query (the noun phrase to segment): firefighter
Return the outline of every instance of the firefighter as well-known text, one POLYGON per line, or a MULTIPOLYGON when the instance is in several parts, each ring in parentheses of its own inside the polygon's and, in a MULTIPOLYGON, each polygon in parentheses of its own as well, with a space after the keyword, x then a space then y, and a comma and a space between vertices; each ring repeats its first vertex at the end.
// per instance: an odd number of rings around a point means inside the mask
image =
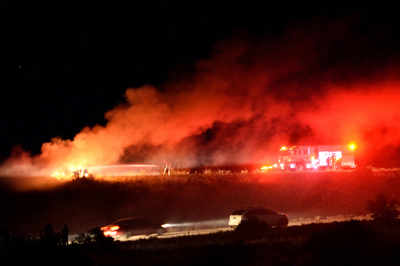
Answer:
POLYGON ((338 170, 342 170, 341 169, 342 158, 338 158, 337 161, 337 166, 338 170))
POLYGON ((62 233, 62 238, 61 238, 63 246, 64 245, 68 245, 68 235, 69 231, 66 224, 65 224, 63 229, 62 230, 61 235, 62 233))
POLYGON ((336 157, 335 153, 333 153, 332 158, 332 164, 333 170, 336 170, 337 162, 336 161, 336 157))
POLYGON ((167 171, 167 163, 168 162, 164 161, 162 163, 163 170, 163 174, 165 175, 167 171))
POLYGON ((50 223, 49 223, 45 225, 45 235, 46 239, 49 239, 53 237, 53 232, 54 228, 52 227, 50 223))
POLYGON ((79 177, 79 172, 80 171, 77 170, 73 171, 73 172, 75 180, 76 179, 80 178, 79 177))

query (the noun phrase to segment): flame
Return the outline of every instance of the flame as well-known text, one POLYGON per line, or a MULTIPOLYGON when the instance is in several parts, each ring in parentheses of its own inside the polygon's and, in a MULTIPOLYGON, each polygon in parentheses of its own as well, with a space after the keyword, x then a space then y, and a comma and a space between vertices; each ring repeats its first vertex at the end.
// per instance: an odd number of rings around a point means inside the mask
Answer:
MULTIPOLYGON (((145 164, 122 164, 120 165, 94 166, 86 167, 70 167, 68 172, 68 176, 72 179, 79 178, 88 177, 92 176, 93 178, 100 177, 103 179, 109 175, 131 176, 146 175, 152 175, 159 174, 159 168, 157 165, 145 164)), ((66 175, 64 171, 61 176, 58 171, 51 175, 59 180, 64 179, 66 175)))
POLYGON ((270 169, 274 168, 273 164, 272 166, 265 166, 261 167, 261 171, 266 171, 270 169))

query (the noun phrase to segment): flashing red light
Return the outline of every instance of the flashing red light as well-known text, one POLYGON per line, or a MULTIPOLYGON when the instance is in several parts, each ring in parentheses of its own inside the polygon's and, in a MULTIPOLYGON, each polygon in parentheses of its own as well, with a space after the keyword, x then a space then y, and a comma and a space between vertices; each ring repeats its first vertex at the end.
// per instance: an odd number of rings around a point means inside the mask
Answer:
POLYGON ((113 225, 111 226, 106 226, 101 228, 101 231, 103 231, 104 236, 115 236, 117 232, 117 231, 120 227, 117 225, 113 225))

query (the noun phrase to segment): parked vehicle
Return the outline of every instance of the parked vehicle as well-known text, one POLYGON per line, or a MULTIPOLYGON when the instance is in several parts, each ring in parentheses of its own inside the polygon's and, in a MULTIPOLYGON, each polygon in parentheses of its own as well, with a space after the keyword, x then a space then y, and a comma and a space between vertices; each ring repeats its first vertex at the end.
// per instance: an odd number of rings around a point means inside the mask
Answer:
POLYGON ((280 169, 285 170, 302 171, 316 169, 336 170, 345 169, 352 169, 356 168, 354 157, 355 145, 351 144, 352 145, 324 145, 304 146, 282 147, 280 150, 278 165, 280 169))
POLYGON ((139 235, 154 235, 152 234, 160 235, 165 234, 166 230, 161 223, 154 223, 146 219, 142 218, 124 218, 126 219, 121 219, 101 228, 105 236, 109 236, 115 238, 122 238, 120 237, 128 238, 132 236, 139 235))
POLYGON ((257 219, 260 221, 265 221, 268 225, 272 226, 283 227, 288 225, 289 221, 288 216, 283 213, 278 213, 269 209, 262 207, 251 207, 249 208, 239 209, 232 213, 229 218, 229 226, 233 228, 237 227, 243 220, 250 219, 257 219))

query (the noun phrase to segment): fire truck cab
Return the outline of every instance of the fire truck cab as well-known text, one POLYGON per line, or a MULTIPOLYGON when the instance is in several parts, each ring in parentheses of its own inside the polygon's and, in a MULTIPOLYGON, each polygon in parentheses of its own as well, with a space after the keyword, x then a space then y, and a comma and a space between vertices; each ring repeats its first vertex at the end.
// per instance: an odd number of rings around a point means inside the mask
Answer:
POLYGON ((300 171, 304 170, 321 169, 333 170, 346 169, 351 169, 356 167, 354 159, 354 145, 318 145, 314 146, 302 146, 282 147, 280 150, 278 167, 283 170, 295 170, 300 171))

